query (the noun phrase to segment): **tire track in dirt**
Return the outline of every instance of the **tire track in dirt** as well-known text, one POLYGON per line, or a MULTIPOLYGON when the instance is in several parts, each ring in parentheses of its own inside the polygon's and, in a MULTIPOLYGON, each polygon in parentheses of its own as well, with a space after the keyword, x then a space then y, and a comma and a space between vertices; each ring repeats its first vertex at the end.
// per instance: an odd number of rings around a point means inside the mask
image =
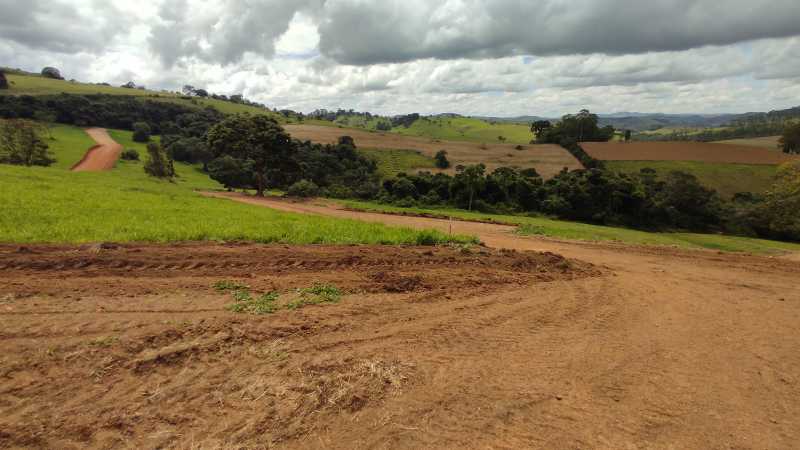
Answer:
POLYGON ((72 171, 107 171, 113 169, 120 156, 123 149, 121 145, 112 139, 104 128, 89 128, 84 131, 98 144, 89 149, 80 161, 71 168, 72 171))

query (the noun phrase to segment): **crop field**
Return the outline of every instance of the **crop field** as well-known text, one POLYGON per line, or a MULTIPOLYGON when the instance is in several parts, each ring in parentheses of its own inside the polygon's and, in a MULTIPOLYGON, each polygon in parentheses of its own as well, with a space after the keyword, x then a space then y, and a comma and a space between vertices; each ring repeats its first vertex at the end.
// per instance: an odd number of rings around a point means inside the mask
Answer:
POLYGON ((778 146, 778 142, 781 136, 767 136, 769 137, 749 138, 736 139, 719 141, 713 142, 719 144, 728 144, 742 146, 749 146, 759 148, 763 148, 776 151, 779 151, 778 146))
POLYGON ((783 153, 750 146, 683 141, 675 142, 589 142, 580 144, 588 154, 597 159, 611 161, 690 161, 720 163, 758 164, 776 165, 798 158, 783 153))
POLYGON ((735 193, 744 192, 763 193, 773 184, 778 166, 761 164, 746 164, 714 163, 687 161, 608 161, 607 166, 611 169, 629 173, 637 173, 644 168, 650 168, 656 170, 659 175, 663 175, 671 171, 680 171, 692 174, 704 185, 717 191, 724 197, 731 198, 735 193))
POLYGON ((388 132, 370 132, 361 130, 309 125, 287 125, 286 130, 295 138, 323 143, 335 143, 340 136, 347 135, 353 137, 357 147, 384 150, 416 150, 431 159, 439 150, 446 150, 452 167, 448 171, 452 173, 456 165, 485 164, 490 171, 503 166, 526 168, 534 168, 545 178, 552 177, 565 167, 572 170, 583 167, 576 159, 564 149, 556 145, 520 145, 521 151, 516 148, 518 144, 481 144, 468 142, 450 141, 409 136, 404 136, 388 132))
MULTIPOLYGON (((315 217, 306 217, 238 204, 225 200, 205 198, 195 193, 195 189, 220 189, 219 185, 193 166, 176 163, 178 178, 174 183, 152 179, 144 174, 141 162, 120 161, 115 169, 109 172, 75 173, 67 170, 93 142, 80 129, 60 126, 54 128, 51 146, 59 163, 49 168, 30 168, 0 165, 0 242, 57 242, 140 241, 161 242, 195 240, 247 240, 257 242, 311 243, 433 243, 450 241, 469 242, 469 238, 455 237, 451 238, 439 233, 387 227, 383 225, 315 217)), ((127 131, 111 131, 127 148, 138 148, 143 159, 145 154, 141 145, 133 145, 127 131)))

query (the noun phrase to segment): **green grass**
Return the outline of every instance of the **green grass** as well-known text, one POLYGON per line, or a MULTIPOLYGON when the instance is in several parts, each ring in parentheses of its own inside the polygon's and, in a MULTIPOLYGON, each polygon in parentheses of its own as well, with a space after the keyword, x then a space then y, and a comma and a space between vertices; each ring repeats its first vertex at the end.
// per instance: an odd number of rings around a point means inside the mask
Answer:
POLYGON ((439 117, 437 118, 422 118, 416 121, 408 128, 401 127, 393 128, 392 132, 404 135, 426 137, 434 139, 488 143, 500 143, 498 136, 506 137, 506 143, 521 144, 529 144, 534 137, 528 125, 498 122, 493 124, 483 120, 463 117, 439 117))
POLYGON ((101 94, 139 97, 150 100, 180 104, 189 107, 202 108, 210 106, 225 114, 247 113, 256 114, 265 114, 274 117, 280 122, 286 122, 285 118, 279 114, 274 113, 258 107, 234 103, 208 98, 204 99, 200 98, 185 99, 173 92, 132 89, 117 87, 52 79, 34 75, 7 74, 7 78, 10 84, 10 90, 0 90, 0 95, 55 95, 63 93, 80 95, 91 94, 101 94))
MULTIPOLYGON (((175 163, 179 176, 174 183, 147 177, 142 169, 142 162, 119 162, 114 170, 106 172, 71 172, 66 170, 93 142, 81 140, 77 128, 56 127, 53 134, 56 140, 50 142, 59 164, 49 168, 0 165, 0 242, 27 243, 43 242, 74 243, 107 241, 124 242, 157 242, 211 240, 223 241, 240 240, 267 243, 277 242, 290 244, 433 244, 451 242, 475 242, 471 237, 450 237, 440 232, 389 227, 381 224, 281 212, 267 208, 237 203, 229 200, 202 197, 192 189, 219 189, 219 185, 193 166, 175 163)), ((125 142, 130 132, 112 131, 112 135, 125 142)))
POLYGON ((651 168, 657 171, 661 177, 671 171, 676 170, 686 172, 695 175, 702 184, 717 191, 725 198, 732 198, 734 194, 741 192, 749 192, 762 193, 772 186, 777 170, 777 166, 765 165, 718 163, 695 162, 689 161, 605 161, 608 168, 628 173, 637 173, 643 168, 651 168))
POLYGON ((383 178, 391 178, 401 172, 412 173, 417 169, 435 168, 435 164, 434 159, 424 155, 417 151, 413 150, 375 149, 358 149, 363 154, 377 162, 379 175, 383 178))
POLYGON ((557 220, 539 217, 487 214, 447 208, 404 208, 367 202, 347 201, 343 205, 353 209, 374 212, 424 214, 440 217, 472 221, 485 221, 518 226, 518 233, 525 235, 536 235, 564 239, 591 241, 616 241, 631 244, 667 246, 675 246, 683 248, 702 248, 733 252, 747 252, 759 254, 775 254, 800 251, 800 244, 741 237, 712 234, 686 233, 659 233, 557 220))

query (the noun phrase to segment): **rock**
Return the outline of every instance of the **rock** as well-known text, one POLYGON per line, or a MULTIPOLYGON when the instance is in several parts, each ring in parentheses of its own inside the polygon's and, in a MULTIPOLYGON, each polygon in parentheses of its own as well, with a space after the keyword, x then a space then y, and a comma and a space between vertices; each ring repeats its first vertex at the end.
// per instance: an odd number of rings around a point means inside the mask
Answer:
POLYGON ((43 77, 62 80, 64 79, 60 72, 57 68, 51 67, 44 67, 46 68, 42 69, 41 74, 43 77))

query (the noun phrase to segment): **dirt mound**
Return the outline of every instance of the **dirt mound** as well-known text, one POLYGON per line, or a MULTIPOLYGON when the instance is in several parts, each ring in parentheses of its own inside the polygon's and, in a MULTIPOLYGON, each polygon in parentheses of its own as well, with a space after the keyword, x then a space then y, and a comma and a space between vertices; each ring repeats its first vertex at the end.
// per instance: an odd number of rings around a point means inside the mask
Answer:
POLYGON ((367 346, 353 352, 352 341, 381 342, 395 320, 406 320, 408 332, 439 326, 434 324, 414 325, 417 308, 451 310, 456 298, 459 305, 480 304, 487 295, 510 288, 598 276, 604 273, 590 265, 547 254, 499 251, 484 248, 364 246, 332 247, 235 244, 131 245, 98 244, 79 246, 0 246, 0 347, 2 354, 0 389, 5 414, 0 419, 0 445, 52 447, 168 447, 193 441, 202 446, 271 446, 296 440, 341 419, 352 420, 365 409, 373 410, 387 400, 401 395, 422 377, 413 359, 367 346), (345 294, 339 303, 283 310, 267 315, 238 314, 228 310, 234 297, 214 289, 221 281, 245 288, 254 295, 266 292, 290 293, 319 282, 335 286, 345 294), (370 323, 368 335, 357 330, 370 323))
POLYGON ((615 142, 587 142, 580 144, 590 156, 600 160, 670 161, 691 161, 725 163, 758 164, 775 165, 797 158, 777 151, 743 145, 684 141, 670 142, 615 142))

